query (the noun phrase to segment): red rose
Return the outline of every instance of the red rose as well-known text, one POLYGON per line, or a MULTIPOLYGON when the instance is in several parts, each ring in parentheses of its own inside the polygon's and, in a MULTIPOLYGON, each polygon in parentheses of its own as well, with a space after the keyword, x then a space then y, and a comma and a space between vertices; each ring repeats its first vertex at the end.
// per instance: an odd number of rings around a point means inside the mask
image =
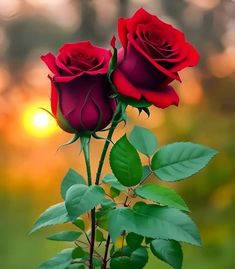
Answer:
POLYGON ((152 104, 158 107, 163 108, 173 104, 178 105, 179 99, 176 93, 169 83, 176 79, 180 81, 178 72, 184 68, 190 66, 195 66, 199 59, 199 53, 185 39, 184 34, 172 26, 161 21, 155 16, 150 14, 141 8, 135 13, 133 17, 128 19, 120 18, 118 22, 118 33, 122 46, 118 53, 118 65, 112 76, 113 83, 121 95, 132 99, 139 100, 143 98, 152 104))
POLYGON ((66 44, 59 50, 59 54, 56 58, 53 54, 49 53, 41 57, 48 67, 53 73, 53 77, 48 76, 51 80, 51 110, 61 128, 70 133, 87 133, 101 130, 109 124, 112 118, 116 105, 116 101, 110 98, 110 87, 107 83, 107 75, 109 62, 111 57, 111 53, 109 50, 97 47, 88 42, 81 42, 66 44))

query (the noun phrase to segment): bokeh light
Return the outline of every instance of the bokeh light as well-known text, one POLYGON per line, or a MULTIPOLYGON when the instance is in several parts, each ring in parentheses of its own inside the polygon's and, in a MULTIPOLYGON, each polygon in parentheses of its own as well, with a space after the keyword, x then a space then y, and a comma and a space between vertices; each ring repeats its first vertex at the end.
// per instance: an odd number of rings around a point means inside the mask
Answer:
POLYGON ((33 102, 25 106, 22 117, 23 125, 26 132, 34 137, 43 138, 48 137, 57 132, 58 130, 55 120, 47 111, 43 110, 44 107, 45 109, 45 102, 33 102), (41 105, 39 108, 39 104, 41 105))

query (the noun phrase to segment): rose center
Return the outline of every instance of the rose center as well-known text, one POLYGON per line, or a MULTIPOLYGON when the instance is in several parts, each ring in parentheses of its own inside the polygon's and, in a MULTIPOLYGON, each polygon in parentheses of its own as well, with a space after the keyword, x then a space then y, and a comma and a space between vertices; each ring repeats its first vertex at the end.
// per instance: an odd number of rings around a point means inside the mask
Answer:
POLYGON ((78 68, 85 71, 89 70, 98 64, 98 59, 92 55, 89 55, 85 53, 81 52, 73 52, 69 58, 68 59, 68 65, 74 67, 78 68))

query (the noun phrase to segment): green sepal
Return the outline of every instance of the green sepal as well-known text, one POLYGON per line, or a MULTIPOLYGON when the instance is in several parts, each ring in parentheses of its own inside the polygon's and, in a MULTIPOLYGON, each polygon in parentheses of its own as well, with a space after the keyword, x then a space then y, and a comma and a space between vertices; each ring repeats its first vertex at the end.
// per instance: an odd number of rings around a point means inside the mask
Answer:
POLYGON ((143 108, 151 106, 151 105, 152 104, 147 101, 142 97, 140 100, 136 100, 131 98, 125 97, 119 95, 119 100, 127 105, 129 105, 136 108, 140 108, 144 109, 143 108))
MULTIPOLYGON (((113 144, 114 143, 110 140, 109 140, 105 137, 103 137, 96 134, 98 133, 93 133, 92 136, 93 137, 100 140, 105 140, 113 144)), ((107 129, 106 128, 106 130, 107 130, 107 129)))
POLYGON ((38 108, 46 112, 55 119, 55 116, 48 110, 42 107, 40 107, 38 108))
POLYGON ((143 107, 142 110, 146 113, 149 118, 150 116, 150 111, 148 107, 143 107))
POLYGON ((79 139, 80 135, 77 133, 75 133, 73 137, 69 140, 63 144, 58 147, 57 150, 58 152, 62 147, 67 146, 75 142, 79 139))

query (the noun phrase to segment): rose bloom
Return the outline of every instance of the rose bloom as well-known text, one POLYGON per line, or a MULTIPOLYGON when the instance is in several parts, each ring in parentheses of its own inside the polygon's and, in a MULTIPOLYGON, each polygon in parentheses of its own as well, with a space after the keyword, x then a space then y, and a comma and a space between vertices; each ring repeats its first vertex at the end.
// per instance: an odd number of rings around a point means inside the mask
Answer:
POLYGON ((110 123, 116 107, 116 101, 110 97, 111 93, 110 86, 107 82, 107 75, 109 63, 112 54, 109 50, 92 45, 88 40, 84 42, 78 42, 64 45, 59 51, 58 57, 50 53, 41 57, 53 74, 53 76, 49 76, 51 83, 51 110, 59 125, 64 130, 71 133, 87 134, 101 130, 110 123))
POLYGON ((123 47, 118 52, 118 65, 112 76, 112 81, 120 95, 136 100, 144 99, 150 103, 161 108, 165 108, 173 104, 178 105, 179 99, 172 86, 168 84, 174 80, 181 81, 178 72, 186 67, 194 66, 198 63, 199 55, 195 48, 193 48, 191 44, 186 41, 183 33, 170 25, 165 23, 155 16, 150 14, 141 8, 135 13, 133 17, 128 19, 120 18, 118 22, 118 33, 120 41, 123 47))

